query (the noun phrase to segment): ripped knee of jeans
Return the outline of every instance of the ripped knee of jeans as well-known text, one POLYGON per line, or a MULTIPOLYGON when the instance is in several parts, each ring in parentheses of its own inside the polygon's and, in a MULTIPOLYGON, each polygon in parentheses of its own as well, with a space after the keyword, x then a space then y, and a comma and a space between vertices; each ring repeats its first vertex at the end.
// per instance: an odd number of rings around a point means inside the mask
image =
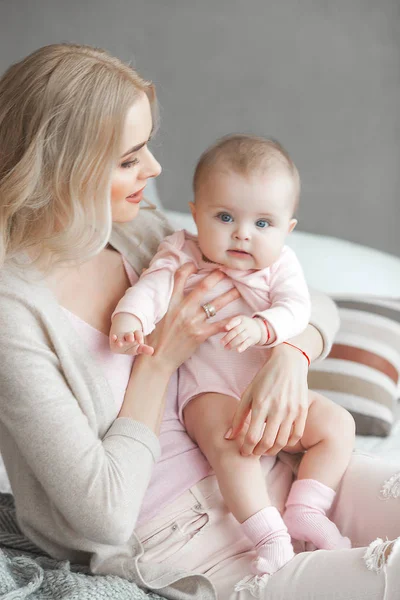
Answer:
POLYGON ((249 575, 243 578, 240 582, 235 585, 234 590, 235 592, 239 592, 243 590, 249 591, 251 596, 257 599, 260 599, 264 597, 264 591, 268 581, 271 576, 267 574, 259 576, 260 575, 249 575))
POLYGON ((369 570, 379 573, 388 566, 389 566, 396 552, 398 552, 400 547, 400 538, 393 541, 384 541, 380 538, 376 538, 369 546, 364 554, 364 558, 366 566, 369 570))
POLYGON ((380 495, 381 499, 387 500, 391 498, 400 498, 400 473, 397 473, 385 481, 380 491, 380 495))

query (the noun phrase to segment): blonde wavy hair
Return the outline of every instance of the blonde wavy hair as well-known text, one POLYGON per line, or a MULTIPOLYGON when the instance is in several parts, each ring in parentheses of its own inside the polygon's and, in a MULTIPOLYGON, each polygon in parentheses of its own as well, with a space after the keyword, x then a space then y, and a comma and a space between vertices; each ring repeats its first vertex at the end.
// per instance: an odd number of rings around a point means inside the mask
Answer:
POLYGON ((100 49, 74 44, 58 44, 43 47, 9 68, 0 80, 0 267, 7 261, 16 265, 20 263, 19 257, 29 249, 35 249, 35 258, 31 263, 46 271, 59 264, 71 261, 83 262, 104 248, 109 239, 111 228, 111 214, 110 195, 112 173, 118 162, 123 127, 127 112, 143 92, 148 96, 156 120, 156 99, 153 85, 140 77, 131 67, 100 49))

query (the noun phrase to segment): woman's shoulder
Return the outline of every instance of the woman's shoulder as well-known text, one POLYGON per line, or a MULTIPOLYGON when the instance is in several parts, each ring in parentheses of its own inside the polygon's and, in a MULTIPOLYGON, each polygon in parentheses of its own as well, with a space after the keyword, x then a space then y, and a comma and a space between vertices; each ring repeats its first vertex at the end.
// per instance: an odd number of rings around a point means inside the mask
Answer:
POLYGON ((23 345, 26 349, 25 359, 36 345, 48 346, 48 328, 46 324, 55 320, 48 316, 53 314, 52 302, 47 288, 42 282, 29 280, 26 276, 17 273, 7 268, 3 268, 0 272, 0 360, 2 373, 6 372, 8 367, 10 374, 15 366, 15 357, 23 345), (9 340, 20 339, 19 347, 16 342, 11 344, 9 340))
POLYGON ((161 211, 149 207, 141 209, 137 217, 132 221, 128 223, 114 225, 110 241, 113 247, 123 254, 138 274, 145 268, 147 268, 159 245, 162 240, 173 233, 174 229, 168 221, 161 211))

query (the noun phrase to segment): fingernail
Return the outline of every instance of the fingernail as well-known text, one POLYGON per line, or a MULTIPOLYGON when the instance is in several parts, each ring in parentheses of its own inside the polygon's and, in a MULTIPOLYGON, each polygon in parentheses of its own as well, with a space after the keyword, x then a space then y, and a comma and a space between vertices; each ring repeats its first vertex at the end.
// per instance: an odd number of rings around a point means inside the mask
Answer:
POLYGON ((230 439, 230 437, 232 433, 232 428, 230 428, 226 433, 224 437, 226 439, 230 439))

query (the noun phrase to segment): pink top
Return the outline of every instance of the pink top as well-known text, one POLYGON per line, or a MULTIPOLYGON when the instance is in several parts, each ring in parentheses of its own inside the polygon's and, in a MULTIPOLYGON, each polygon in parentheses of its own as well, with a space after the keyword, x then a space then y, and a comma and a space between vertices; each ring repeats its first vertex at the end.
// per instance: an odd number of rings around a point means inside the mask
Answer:
MULTIPOLYGON (((161 449, 161 456, 154 469, 150 483, 144 498, 138 521, 140 525, 154 516, 164 507, 209 474, 210 466, 198 447, 191 439, 186 432, 178 417, 177 390, 177 373, 171 379, 168 387, 166 405, 159 438, 161 449)), ((86 344, 89 350, 100 364, 109 383, 115 402, 115 418, 121 408, 134 357, 112 353, 109 348, 108 336, 94 328, 74 314, 64 309, 76 330, 86 344)), ((129 264, 124 260, 124 264, 131 286, 138 280, 138 276, 129 264)))
MULTIPOLYGON (((146 271, 142 274, 138 283, 127 290, 114 312, 127 312, 135 315, 141 321, 145 335, 152 331, 155 325, 164 315, 168 308, 173 288, 175 271, 186 262, 193 262, 197 268, 197 272, 188 278, 185 291, 190 291, 202 279, 217 267, 228 276, 224 282, 228 289, 234 287, 238 289, 241 297, 252 313, 264 317, 272 326, 277 337, 270 346, 276 345, 301 333, 308 326, 311 306, 308 289, 301 266, 294 252, 285 246, 277 260, 270 266, 263 269, 245 271, 226 267, 205 261, 198 245, 197 237, 183 230, 174 233, 164 239, 146 271)), ((213 291, 214 297, 222 292, 216 287, 213 291)), ((241 314, 232 307, 233 314, 241 314)), ((219 314, 218 319, 226 317, 219 314)), ((209 303, 212 297, 205 300, 209 303)))

